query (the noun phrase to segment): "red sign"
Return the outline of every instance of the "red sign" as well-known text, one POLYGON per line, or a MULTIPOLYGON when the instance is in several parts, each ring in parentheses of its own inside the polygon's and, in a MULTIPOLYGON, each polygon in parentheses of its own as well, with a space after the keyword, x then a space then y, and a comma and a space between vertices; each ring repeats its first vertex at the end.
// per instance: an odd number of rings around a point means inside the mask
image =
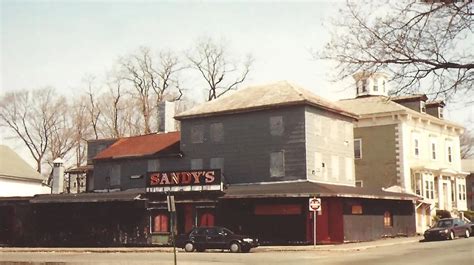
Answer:
POLYGON ((152 191, 151 188, 170 187, 197 186, 204 186, 221 185, 221 173, 219 169, 212 169, 210 170, 200 170, 180 171, 158 172, 151 172, 147 174, 147 182, 146 184, 147 190, 152 191))

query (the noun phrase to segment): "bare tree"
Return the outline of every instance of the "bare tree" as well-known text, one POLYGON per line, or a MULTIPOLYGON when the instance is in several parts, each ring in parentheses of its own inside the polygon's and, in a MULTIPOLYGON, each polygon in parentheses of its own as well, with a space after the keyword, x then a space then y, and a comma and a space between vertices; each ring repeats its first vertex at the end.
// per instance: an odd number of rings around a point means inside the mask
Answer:
POLYGON ((150 73, 150 77, 153 91, 156 93, 156 99, 157 103, 164 101, 166 99, 172 101, 176 101, 181 99, 183 95, 183 90, 180 86, 180 83, 178 77, 179 72, 187 67, 180 65, 179 57, 169 50, 160 52, 159 57, 159 66, 155 69, 153 65, 151 65, 152 73, 150 73))
POLYGON ((49 148, 53 130, 59 121, 56 111, 65 99, 58 97, 53 88, 44 88, 39 90, 27 91, 18 91, 6 93, 2 98, 0 102, 0 117, 1 125, 11 130, 15 136, 19 138, 24 144, 31 154, 37 165, 36 170, 41 173, 42 165, 45 155, 49 148))
POLYGON ((94 76, 90 75, 84 78, 84 80, 87 84, 87 93, 89 101, 88 107, 87 108, 89 115, 89 119, 94 135, 95 139, 99 139, 99 129, 98 127, 99 119, 101 115, 101 109, 98 102, 97 101, 97 92, 94 90, 98 90, 93 87, 93 84, 96 78, 94 76))
POLYGON ((329 59, 337 62, 337 74, 336 78, 341 79, 360 71, 383 71, 389 74, 396 85, 394 93, 399 94, 416 93, 421 87, 427 94, 448 99, 457 93, 472 93, 473 80, 474 54, 472 47, 473 31, 473 4, 467 1, 459 3, 455 1, 427 1, 409 0, 411 1, 364 2, 347 2, 347 6, 333 23, 335 27, 332 33, 331 40, 326 46, 324 51, 314 56, 320 59, 329 59))
POLYGON ((207 85, 208 95, 208 101, 215 99, 220 96, 233 89, 237 89, 240 84, 244 82, 248 75, 253 62, 253 58, 249 53, 240 67, 237 62, 231 59, 226 48, 222 43, 218 43, 210 38, 204 38, 198 41, 194 50, 190 51, 187 56, 193 68, 197 70, 205 81, 207 85))
POLYGON ((88 110, 87 97, 83 96, 82 97, 78 97, 71 107, 70 113, 72 122, 71 126, 74 132, 72 136, 74 144, 74 148, 75 162, 76 166, 80 166, 86 161, 87 157, 87 152, 86 154, 87 146, 87 140, 91 137, 92 133, 91 127, 89 123, 89 114, 88 110))
POLYGON ((74 118, 72 115, 74 112, 70 111, 65 98, 60 97, 54 107, 55 122, 51 126, 51 130, 50 141, 48 146, 49 154, 48 161, 51 162, 58 157, 67 160, 66 156, 76 145, 76 137, 77 129, 74 118))
POLYGON ((472 133, 472 131, 468 131, 466 130, 460 137, 460 144, 461 150, 460 148, 461 155, 461 159, 465 159, 472 158, 474 157, 474 137, 472 133))

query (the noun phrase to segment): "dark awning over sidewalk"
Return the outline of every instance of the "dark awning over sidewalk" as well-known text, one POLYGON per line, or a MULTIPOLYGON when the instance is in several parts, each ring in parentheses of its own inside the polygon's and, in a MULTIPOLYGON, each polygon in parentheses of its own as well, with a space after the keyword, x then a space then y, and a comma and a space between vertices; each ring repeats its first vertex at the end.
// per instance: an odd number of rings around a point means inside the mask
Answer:
POLYGON ((416 200, 420 198, 413 194, 406 193, 390 192, 379 189, 327 184, 316 183, 307 181, 297 181, 293 182, 266 183, 252 184, 245 184, 231 185, 225 190, 225 194, 222 199, 255 198, 296 197, 310 197, 314 196, 325 197, 345 197, 358 198, 381 199, 406 200, 416 200))
POLYGON ((110 202, 116 202, 139 201, 145 201, 146 199, 142 198, 142 192, 135 192, 123 191, 121 192, 110 192, 90 193, 68 194, 49 194, 37 195, 33 197, 30 201, 30 203, 87 203, 110 202))

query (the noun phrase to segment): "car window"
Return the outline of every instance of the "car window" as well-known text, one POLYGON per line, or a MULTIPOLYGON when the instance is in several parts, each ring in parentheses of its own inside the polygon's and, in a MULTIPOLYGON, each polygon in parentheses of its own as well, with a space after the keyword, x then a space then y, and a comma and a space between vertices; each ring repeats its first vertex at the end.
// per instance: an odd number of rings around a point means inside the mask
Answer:
POLYGON ((452 226, 453 222, 453 220, 441 220, 437 222, 436 227, 448 227, 452 226))
POLYGON ((191 235, 203 235, 204 233, 204 229, 197 228, 193 230, 190 234, 191 235))
POLYGON ((218 235, 218 231, 214 228, 210 228, 208 229, 207 230, 207 235, 212 236, 218 235))
POLYGON ((224 233, 225 232, 227 234, 231 234, 229 235, 234 234, 233 232, 228 229, 224 228, 222 229, 224 233))

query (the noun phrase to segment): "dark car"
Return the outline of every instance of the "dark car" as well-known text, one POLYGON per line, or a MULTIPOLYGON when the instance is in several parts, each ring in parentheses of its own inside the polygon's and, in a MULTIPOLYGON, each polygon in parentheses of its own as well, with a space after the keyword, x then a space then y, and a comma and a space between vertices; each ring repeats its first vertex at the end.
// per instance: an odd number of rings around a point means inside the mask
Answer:
POLYGON ((176 246, 184 249, 187 253, 196 250, 201 252, 207 249, 229 249, 232 253, 243 252, 249 252, 251 248, 254 248, 258 246, 258 239, 253 238, 246 236, 235 234, 227 228, 219 227, 195 227, 189 233, 177 236, 176 241, 176 246))
POLYGON ((470 225, 466 223, 462 220, 458 218, 444 218, 437 221, 435 225, 429 229, 425 231, 424 236, 425 240, 448 239, 452 240, 456 237, 460 237, 462 236, 468 238, 472 231, 470 225))

